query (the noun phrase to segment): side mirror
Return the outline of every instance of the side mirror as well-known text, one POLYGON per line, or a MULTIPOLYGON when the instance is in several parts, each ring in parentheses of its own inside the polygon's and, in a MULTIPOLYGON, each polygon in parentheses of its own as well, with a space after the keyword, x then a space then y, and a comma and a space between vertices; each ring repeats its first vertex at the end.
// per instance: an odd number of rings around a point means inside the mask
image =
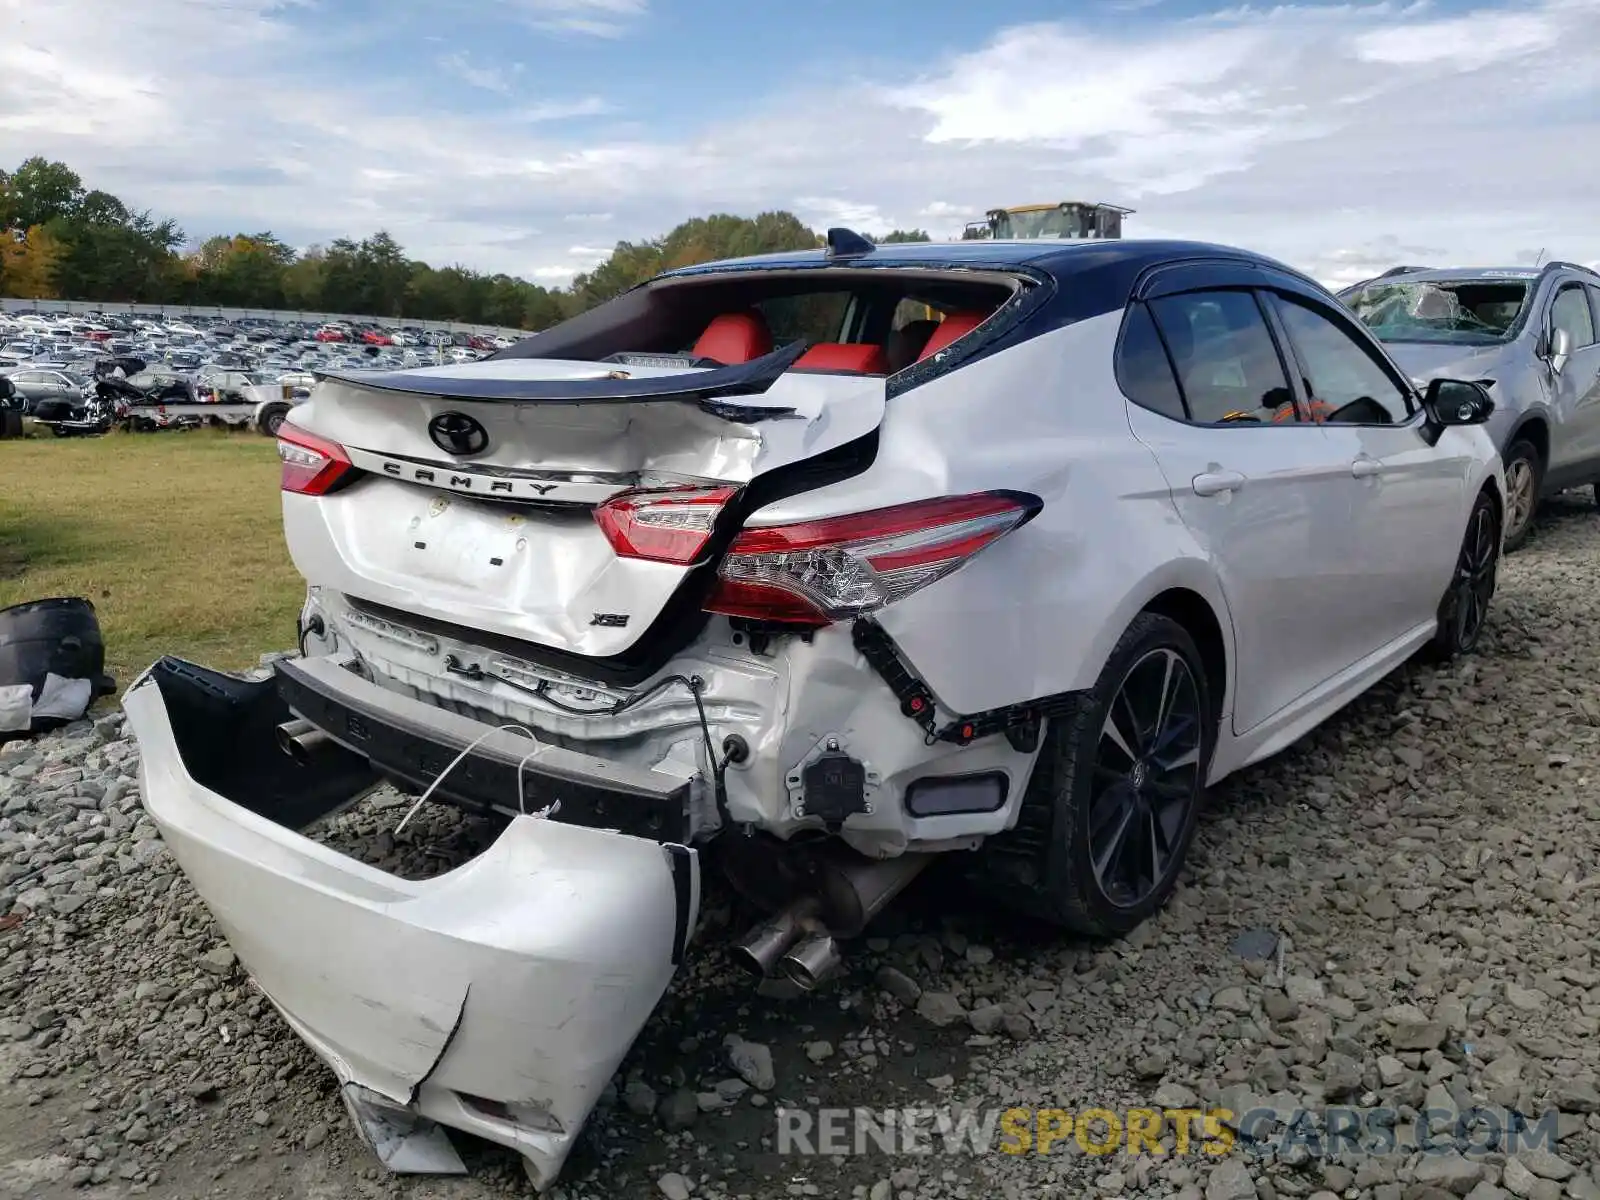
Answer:
POLYGON ((1550 333, 1548 360, 1553 371, 1559 375, 1570 355, 1571 349, 1571 334, 1566 328, 1555 328, 1550 333))
POLYGON ((1495 406, 1486 386, 1476 381, 1435 379, 1428 384, 1424 399, 1424 406, 1429 425, 1437 431, 1453 426, 1481 425, 1487 422, 1495 406))

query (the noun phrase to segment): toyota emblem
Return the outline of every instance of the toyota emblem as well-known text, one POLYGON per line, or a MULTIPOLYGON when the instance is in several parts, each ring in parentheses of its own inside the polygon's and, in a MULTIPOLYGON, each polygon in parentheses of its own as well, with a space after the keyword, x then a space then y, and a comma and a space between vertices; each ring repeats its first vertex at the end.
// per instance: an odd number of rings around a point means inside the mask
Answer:
POLYGON ((459 457, 474 455, 483 452, 488 446, 488 433, 479 421, 464 413, 449 410, 434 416, 428 424, 429 435, 434 444, 449 454, 459 457))

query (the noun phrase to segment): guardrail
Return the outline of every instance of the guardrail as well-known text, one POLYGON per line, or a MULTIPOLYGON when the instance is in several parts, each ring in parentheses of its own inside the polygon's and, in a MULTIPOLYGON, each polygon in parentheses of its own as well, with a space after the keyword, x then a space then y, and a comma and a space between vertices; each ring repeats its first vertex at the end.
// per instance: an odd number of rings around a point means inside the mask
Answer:
POLYGON ((96 313, 164 318, 207 316, 235 320, 243 318, 298 321, 319 324, 337 321, 365 323, 390 328, 417 327, 430 332, 500 335, 516 338, 531 336, 527 330, 456 322, 371 316, 298 310, 279 310, 201 305, 171 305, 100 301, 72 301, 0 297, 0 310, 11 313, 26 312, 66 316, 96 313))

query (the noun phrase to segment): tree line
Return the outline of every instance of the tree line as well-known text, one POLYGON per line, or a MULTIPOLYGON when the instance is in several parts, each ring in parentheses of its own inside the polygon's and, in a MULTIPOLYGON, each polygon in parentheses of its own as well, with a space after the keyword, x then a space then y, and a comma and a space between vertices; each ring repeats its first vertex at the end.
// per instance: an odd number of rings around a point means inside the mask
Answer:
MULTIPOLYGON (((398 318, 443 320, 540 330, 603 301, 667 269, 723 258, 821 246, 824 239, 789 212, 773 211, 750 218, 721 213, 687 220, 659 238, 637 242, 620 241, 601 265, 576 276, 569 288, 551 289, 505 273, 485 274, 458 264, 438 268, 410 258, 392 236, 382 230, 360 239, 342 238, 298 251, 268 231, 212 237, 193 247, 175 221, 134 209, 106 191, 86 189, 81 178, 65 164, 34 156, 9 173, 0 169, 0 295, 22 298, 203 305, 339 312, 398 318)), ((930 240, 923 230, 896 230, 875 240, 885 242, 930 240)))

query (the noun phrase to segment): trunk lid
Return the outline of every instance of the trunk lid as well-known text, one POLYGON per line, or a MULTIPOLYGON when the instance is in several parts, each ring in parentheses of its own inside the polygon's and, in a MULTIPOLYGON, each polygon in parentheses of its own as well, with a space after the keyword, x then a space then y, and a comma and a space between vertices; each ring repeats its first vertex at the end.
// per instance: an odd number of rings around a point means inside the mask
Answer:
POLYGON ((352 485, 321 496, 284 494, 286 536, 291 554, 310 583, 418 618, 596 659, 628 653, 663 615, 687 578, 710 555, 740 507, 736 495, 698 562, 679 564, 619 555, 594 518, 595 506, 635 488, 731 485, 736 488, 864 438, 882 421, 886 395, 884 378, 787 370, 800 349, 791 346, 744 365, 701 369, 523 358, 403 372, 324 375, 309 400, 293 411, 293 425, 341 445, 361 474, 352 485))

